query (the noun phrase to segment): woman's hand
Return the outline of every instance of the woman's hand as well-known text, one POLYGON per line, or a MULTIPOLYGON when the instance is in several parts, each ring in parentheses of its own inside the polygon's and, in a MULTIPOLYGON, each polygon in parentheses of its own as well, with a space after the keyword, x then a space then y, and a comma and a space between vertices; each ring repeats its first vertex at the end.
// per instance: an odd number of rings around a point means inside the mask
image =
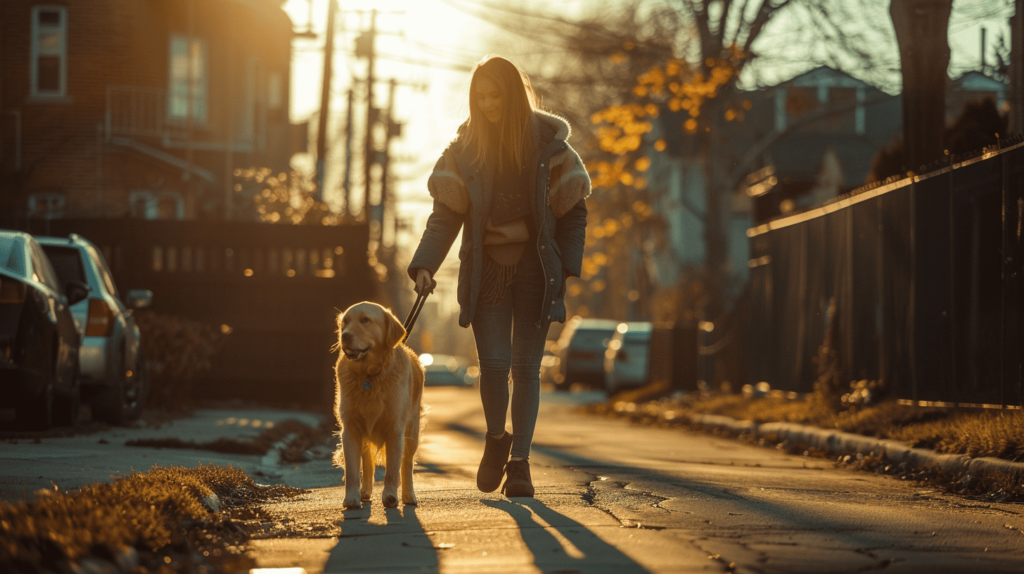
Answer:
POLYGON ((419 269, 416 275, 415 286, 415 290, 418 295, 427 295, 431 293, 436 286, 436 282, 432 278, 431 273, 425 269, 419 269))

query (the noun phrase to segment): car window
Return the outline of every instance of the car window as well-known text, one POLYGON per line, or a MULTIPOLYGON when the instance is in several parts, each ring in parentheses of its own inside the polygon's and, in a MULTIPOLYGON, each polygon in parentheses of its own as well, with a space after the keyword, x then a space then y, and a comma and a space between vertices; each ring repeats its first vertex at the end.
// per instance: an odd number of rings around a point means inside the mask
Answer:
POLYGON ((591 349, 604 347, 613 332, 602 330, 597 330, 581 329, 576 331, 571 341, 570 346, 574 348, 584 348, 591 349))
POLYGON ((34 280, 38 281, 46 285, 52 289, 57 293, 63 293, 64 291, 49 260, 39 245, 34 242, 30 244, 30 256, 32 260, 32 268, 34 276, 34 280))
POLYGON ((109 268, 102 254, 89 244, 85 246, 91 258, 95 261, 102 280, 108 292, 115 297, 119 298, 120 296, 115 285, 109 268))
POLYGON ((26 262, 24 256, 24 238, 9 234, 0 234, 0 267, 24 277, 27 272, 26 262))
POLYGON ((627 331, 624 336, 624 342, 629 343, 645 343, 649 341, 651 337, 651 333, 649 331, 645 332, 639 331, 637 332, 627 331))
POLYGON ((66 287, 69 282, 74 281, 87 282, 80 252, 77 248, 70 246, 64 246, 44 245, 43 249, 48 257, 61 284, 66 287))

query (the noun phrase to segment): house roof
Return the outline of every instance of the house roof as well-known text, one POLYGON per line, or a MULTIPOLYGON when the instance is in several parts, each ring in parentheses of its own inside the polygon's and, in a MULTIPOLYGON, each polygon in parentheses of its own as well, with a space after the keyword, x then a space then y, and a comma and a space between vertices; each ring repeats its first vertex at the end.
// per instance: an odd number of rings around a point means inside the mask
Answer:
POLYGON ((880 88, 862 80, 858 79, 843 71, 827 66, 819 66, 770 87, 767 89, 790 86, 804 87, 825 85, 831 87, 862 87, 876 89, 880 88))
POLYGON ((877 144, 864 137, 837 137, 833 134, 818 132, 797 132, 787 135, 769 149, 767 153, 778 174, 782 177, 802 181, 816 181, 820 172, 823 159, 829 149, 833 149, 840 162, 844 184, 859 185, 866 179, 874 156, 877 151, 877 144))

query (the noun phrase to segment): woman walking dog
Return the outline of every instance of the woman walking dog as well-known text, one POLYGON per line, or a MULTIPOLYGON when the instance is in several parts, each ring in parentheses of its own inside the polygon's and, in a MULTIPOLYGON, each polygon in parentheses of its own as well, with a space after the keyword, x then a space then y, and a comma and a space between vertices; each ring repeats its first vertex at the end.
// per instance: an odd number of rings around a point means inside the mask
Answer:
POLYGON ((469 119, 461 126, 453 143, 444 151, 427 183, 434 207, 408 270, 418 294, 429 293, 435 284, 433 278, 459 232, 463 230, 457 291, 461 326, 472 326, 480 364, 480 391, 487 428, 484 451, 476 477, 479 490, 493 492, 505 478, 502 492, 508 497, 531 497, 535 493, 528 462, 539 405, 539 370, 550 321, 564 321, 566 313, 563 300, 566 279, 581 273, 590 180, 579 157, 567 142, 570 131, 567 121, 539 110, 528 77, 504 57, 488 57, 475 66, 470 84, 469 119), (505 431, 511 373, 511 435, 505 431))

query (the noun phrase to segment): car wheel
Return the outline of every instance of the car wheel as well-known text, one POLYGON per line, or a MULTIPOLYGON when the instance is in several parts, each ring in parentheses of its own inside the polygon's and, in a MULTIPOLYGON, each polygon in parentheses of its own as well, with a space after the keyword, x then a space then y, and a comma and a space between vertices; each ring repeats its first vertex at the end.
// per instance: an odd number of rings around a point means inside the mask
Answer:
POLYGON ((67 426, 71 427, 75 426, 79 417, 80 407, 80 386, 78 372, 76 367, 75 376, 72 388, 68 395, 54 398, 53 417, 53 423, 58 426, 67 426))
POLYGON ((122 363, 108 380, 108 384, 96 395, 92 405, 94 418, 116 425, 122 424, 128 420, 128 407, 125 394, 127 383, 122 363))
POLYGON ((143 360, 141 358, 137 361, 138 365, 129 382, 125 389, 125 397, 126 407, 125 420, 134 421, 140 417, 149 394, 149 384, 148 371, 143 360))
POLYGON ((53 402, 54 386, 52 377, 45 382, 43 392, 36 396, 28 396, 16 410, 18 427, 27 430, 43 431, 51 429, 53 422, 53 402))

